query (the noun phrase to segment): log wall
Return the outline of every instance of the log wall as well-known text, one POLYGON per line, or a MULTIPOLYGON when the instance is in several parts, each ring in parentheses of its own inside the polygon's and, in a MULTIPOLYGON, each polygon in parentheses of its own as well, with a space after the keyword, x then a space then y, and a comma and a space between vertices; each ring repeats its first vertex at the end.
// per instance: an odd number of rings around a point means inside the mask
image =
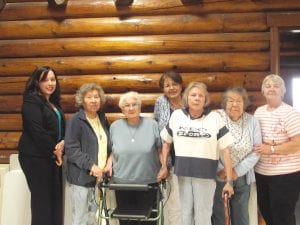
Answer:
POLYGON ((66 7, 49 8, 46 0, 7 0, 6 6, 0 13, 0 163, 8 163, 8 155, 15 152, 22 127, 20 112, 25 81, 36 66, 48 65, 54 68, 58 73, 62 89, 63 107, 68 119, 76 110, 74 103, 74 93, 81 84, 88 82, 98 82, 104 89, 108 99, 106 109, 110 122, 121 116, 117 104, 120 94, 132 89, 141 93, 143 101, 142 111, 145 116, 152 116, 154 100, 162 93, 158 86, 158 80, 162 72, 175 68, 181 72, 185 85, 192 81, 200 81, 206 83, 211 94, 213 108, 218 108, 221 94, 228 86, 236 84, 242 85, 248 90, 252 103, 248 111, 253 112, 257 106, 262 105, 264 101, 260 93, 261 81, 270 70, 270 35, 266 20, 268 12, 300 11, 300 0, 227 0, 223 1, 209 0, 135 0, 131 6, 116 6, 112 0, 69 0, 66 7))

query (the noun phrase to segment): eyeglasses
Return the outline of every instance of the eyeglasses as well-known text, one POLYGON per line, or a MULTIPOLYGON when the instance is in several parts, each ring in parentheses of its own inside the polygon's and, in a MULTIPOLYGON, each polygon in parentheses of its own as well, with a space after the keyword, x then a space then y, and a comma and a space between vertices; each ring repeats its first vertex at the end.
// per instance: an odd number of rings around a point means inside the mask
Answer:
POLYGON ((127 109, 136 108, 140 106, 138 103, 133 103, 129 104, 126 104, 122 107, 125 109, 127 109))
POLYGON ((243 104, 243 101, 230 99, 226 102, 229 104, 233 104, 232 105, 235 103, 236 105, 240 105, 243 104))

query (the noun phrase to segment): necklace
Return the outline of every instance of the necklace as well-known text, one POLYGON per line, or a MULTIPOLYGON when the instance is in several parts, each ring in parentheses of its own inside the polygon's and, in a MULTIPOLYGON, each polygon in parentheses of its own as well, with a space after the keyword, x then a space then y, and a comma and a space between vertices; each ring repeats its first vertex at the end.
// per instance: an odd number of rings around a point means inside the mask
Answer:
POLYGON ((135 141, 135 136, 139 128, 140 122, 138 124, 134 126, 135 125, 129 125, 127 122, 127 127, 131 138, 131 142, 134 143, 135 141))
POLYGON ((171 109, 175 110, 176 109, 182 108, 182 105, 181 101, 178 103, 174 103, 170 101, 170 105, 171 109))

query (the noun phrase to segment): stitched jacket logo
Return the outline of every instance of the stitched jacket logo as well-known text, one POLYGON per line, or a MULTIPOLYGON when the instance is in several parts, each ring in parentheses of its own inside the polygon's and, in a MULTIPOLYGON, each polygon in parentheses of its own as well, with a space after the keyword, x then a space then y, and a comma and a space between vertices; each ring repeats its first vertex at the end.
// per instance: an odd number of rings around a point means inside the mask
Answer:
POLYGON ((177 132, 177 136, 190 137, 195 137, 206 138, 210 138, 211 136, 212 135, 207 132, 207 129, 203 128, 199 128, 187 127, 180 126, 178 131, 177 132))

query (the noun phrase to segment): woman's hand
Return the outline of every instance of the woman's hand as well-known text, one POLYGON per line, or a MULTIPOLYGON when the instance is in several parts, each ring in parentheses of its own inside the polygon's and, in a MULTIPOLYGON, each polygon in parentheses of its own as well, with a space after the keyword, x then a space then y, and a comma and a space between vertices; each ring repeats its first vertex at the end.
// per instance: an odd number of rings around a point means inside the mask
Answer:
POLYGON ((55 151, 61 151, 63 154, 64 150, 64 140, 61 140, 61 141, 57 143, 55 147, 55 151))
POLYGON ((228 198, 231 198, 234 193, 233 187, 227 182, 226 183, 223 188, 222 194, 222 198, 224 198, 225 193, 228 193, 228 198))
POLYGON ((61 166, 63 162, 63 158, 64 146, 64 140, 62 140, 56 144, 53 154, 55 155, 56 159, 55 163, 56 163, 57 166, 61 166))
POLYGON ((98 166, 94 164, 91 168, 90 170, 90 174, 89 175, 96 177, 98 182, 101 180, 103 172, 98 166))
POLYGON ((110 165, 106 165, 103 170, 103 173, 107 175, 108 177, 112 177, 112 166, 110 165))
POLYGON ((63 160, 62 156, 63 154, 61 151, 57 150, 56 150, 52 153, 54 154, 56 159, 55 162, 57 166, 62 166, 63 160))
POLYGON ((159 183, 162 179, 166 179, 168 175, 168 171, 167 167, 164 166, 163 165, 157 175, 157 180, 159 183))
POLYGON ((258 154, 263 154, 268 155, 272 154, 271 147, 269 144, 256 144, 255 146, 254 144, 253 151, 258 154))

